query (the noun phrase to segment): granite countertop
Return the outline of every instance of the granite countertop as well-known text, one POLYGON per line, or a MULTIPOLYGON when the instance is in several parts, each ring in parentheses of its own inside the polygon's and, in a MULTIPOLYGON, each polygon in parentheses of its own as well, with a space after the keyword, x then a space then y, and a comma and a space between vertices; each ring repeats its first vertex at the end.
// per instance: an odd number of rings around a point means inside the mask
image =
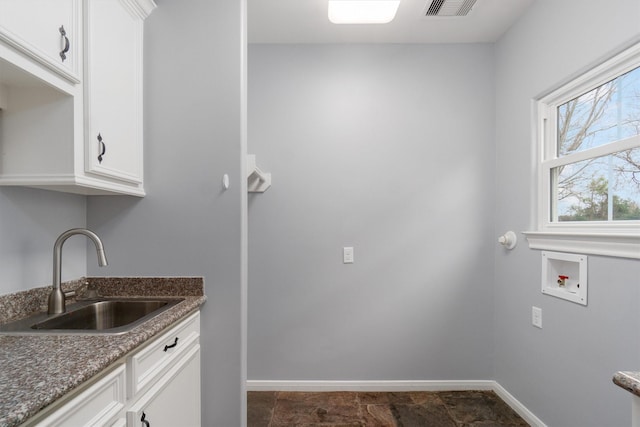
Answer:
POLYGON ((632 371, 620 371, 615 374, 613 378, 613 382, 617 385, 637 396, 640 396, 640 372, 632 371))
MULTIPOLYGON (((96 285, 101 296, 184 297, 183 301, 126 333, 117 335, 0 335, 0 426, 15 426, 24 422, 44 408, 103 370, 149 339, 200 307, 206 300, 202 278, 89 278, 63 284, 64 290, 77 289, 80 295, 87 281, 96 285)), ((45 287, 9 295, 0 296, 0 324, 15 320, 46 308, 46 297, 51 288, 45 287)))

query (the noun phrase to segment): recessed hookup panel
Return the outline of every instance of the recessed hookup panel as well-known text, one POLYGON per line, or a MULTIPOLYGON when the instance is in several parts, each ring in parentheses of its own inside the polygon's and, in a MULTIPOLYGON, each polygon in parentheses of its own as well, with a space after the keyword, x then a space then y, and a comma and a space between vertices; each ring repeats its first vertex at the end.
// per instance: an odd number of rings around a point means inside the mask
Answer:
POLYGON ((587 256, 585 255, 542 251, 542 293, 583 305, 587 306, 587 292, 588 288, 587 273, 587 256))

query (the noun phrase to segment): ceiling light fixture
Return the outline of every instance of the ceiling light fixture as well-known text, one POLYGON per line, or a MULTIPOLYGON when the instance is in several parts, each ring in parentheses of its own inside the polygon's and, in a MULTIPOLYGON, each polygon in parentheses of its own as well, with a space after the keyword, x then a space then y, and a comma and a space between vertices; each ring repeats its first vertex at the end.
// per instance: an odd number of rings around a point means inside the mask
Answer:
POLYGON ((400 1, 401 0, 328 0, 328 17, 331 22, 335 24, 382 24, 391 22, 395 17, 400 1))

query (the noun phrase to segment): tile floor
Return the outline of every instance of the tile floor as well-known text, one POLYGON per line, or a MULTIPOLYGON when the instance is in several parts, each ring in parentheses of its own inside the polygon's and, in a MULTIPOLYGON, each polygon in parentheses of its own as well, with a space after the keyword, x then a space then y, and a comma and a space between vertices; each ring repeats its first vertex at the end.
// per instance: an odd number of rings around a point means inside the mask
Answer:
POLYGON ((486 427, 525 426, 529 425, 492 391, 403 392, 312 392, 269 392, 248 392, 248 427, 277 427, 292 426, 307 427, 314 426, 351 427, 360 426, 405 427, 432 426, 437 427, 486 427))

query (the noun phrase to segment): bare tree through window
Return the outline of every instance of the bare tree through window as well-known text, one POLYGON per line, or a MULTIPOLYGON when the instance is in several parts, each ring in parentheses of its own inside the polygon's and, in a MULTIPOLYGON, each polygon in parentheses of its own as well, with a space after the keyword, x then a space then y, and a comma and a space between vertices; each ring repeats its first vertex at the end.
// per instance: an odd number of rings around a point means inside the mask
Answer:
MULTIPOLYGON (((558 221, 613 221, 640 220, 640 148, 633 148, 558 166, 551 170, 551 181, 554 188, 555 200, 551 202, 557 214, 558 221)), ((640 135, 640 66, 557 107, 557 137, 556 154, 558 158, 640 135)))

